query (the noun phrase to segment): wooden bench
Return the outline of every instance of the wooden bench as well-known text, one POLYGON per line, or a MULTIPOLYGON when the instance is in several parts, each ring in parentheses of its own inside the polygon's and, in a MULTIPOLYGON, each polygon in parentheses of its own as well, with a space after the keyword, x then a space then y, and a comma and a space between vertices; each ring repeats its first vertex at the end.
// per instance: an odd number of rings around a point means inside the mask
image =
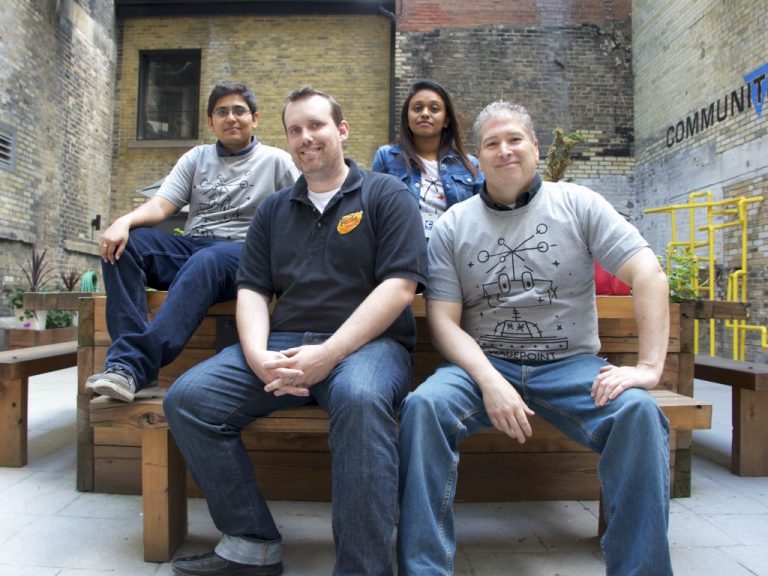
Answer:
MULTIPOLYGON (((93 400, 91 406, 91 422, 94 427, 132 428, 141 431, 144 560, 166 563, 187 534, 187 476, 185 464, 168 428, 162 406, 163 387, 144 391, 131 405, 101 397, 93 400)), ((549 444, 560 444, 564 440, 558 431, 540 419, 533 417, 534 438, 522 446, 495 430, 486 430, 465 441, 462 447, 459 500, 474 493, 477 499, 495 501, 499 496, 490 497, 486 487, 496 483, 524 480, 534 485, 543 471, 529 461, 549 444), (482 449, 497 462, 493 478, 471 475, 471 455, 482 449)), ((243 431, 245 444, 268 441, 280 436, 286 444, 312 438, 325 444, 327 440, 328 420, 325 411, 315 406, 281 410, 254 422, 243 431)), ((689 430, 710 428, 712 405, 666 390, 654 390, 652 394, 668 418, 672 430, 689 430)), ((330 495, 327 478, 313 478, 312 462, 292 471, 305 487, 321 480, 330 495)), ((578 495, 569 492, 567 473, 563 473, 557 495, 546 491, 533 495, 540 500, 563 499, 578 495)), ((270 474, 264 474, 264 466, 280 466, 280 462, 257 461, 257 470, 262 490, 271 491, 270 474)), ((582 448, 585 458, 582 463, 570 462, 575 466, 588 464, 590 473, 595 475, 596 456, 582 448)), ((290 498, 297 500, 314 500, 316 495, 305 489, 290 492, 290 498)), ((518 499, 512 494, 505 494, 504 500, 518 499)))
MULTIPOLYGON (((189 477, 165 423, 159 391, 144 392, 132 405, 93 397, 85 390, 85 378, 101 369, 110 342, 105 323, 105 297, 93 297, 80 300, 80 360, 78 364, 78 486, 79 490, 145 495, 145 559, 165 562, 186 532, 186 495, 201 496, 199 489, 189 477)), ((457 488, 458 501, 598 500, 601 494, 595 454, 573 442, 545 422, 536 419, 534 437, 523 445, 493 430, 472 437, 461 445, 461 479, 457 488)), ((268 499, 329 501, 331 488, 326 415, 318 408, 286 409, 253 423, 242 436, 255 467, 261 490, 268 499)), ((671 317, 669 352, 658 391, 653 392, 674 425, 670 441, 671 452, 672 494, 677 497, 690 495, 690 438, 692 429, 709 428, 712 406, 690 399, 693 379, 692 322, 702 311, 673 304, 671 317)), ((168 387, 181 373, 211 355, 234 338, 234 302, 214 305, 178 360, 161 370, 159 387, 168 387)), ((631 298, 610 296, 597 298, 602 355, 618 365, 637 361, 637 334, 631 298)), ((414 357, 414 385, 424 380, 442 360, 432 346, 424 316, 424 302, 419 296, 413 306, 419 332, 414 357)), ((150 315, 161 305, 165 293, 148 293, 150 315)))
POLYGON ((0 466, 11 467, 20 467, 26 465, 28 460, 27 441, 28 383, 29 377, 74 366, 77 364, 77 342, 51 344, 11 350, 0 352, 0 466))
POLYGON ((694 374, 695 378, 730 386, 732 390, 732 422, 733 428, 731 462, 731 469, 734 474, 742 476, 768 476, 768 365, 701 355, 696 355, 694 374))

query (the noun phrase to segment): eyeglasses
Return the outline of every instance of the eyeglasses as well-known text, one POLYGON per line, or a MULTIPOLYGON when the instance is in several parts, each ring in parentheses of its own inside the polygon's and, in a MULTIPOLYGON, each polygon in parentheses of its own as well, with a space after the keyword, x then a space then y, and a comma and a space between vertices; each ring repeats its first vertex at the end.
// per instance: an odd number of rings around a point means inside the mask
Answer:
POLYGON ((241 106, 235 106, 231 108, 224 107, 216 108, 213 112, 213 116, 222 119, 226 118, 232 113, 235 117, 240 118, 244 116, 252 113, 248 108, 241 106))

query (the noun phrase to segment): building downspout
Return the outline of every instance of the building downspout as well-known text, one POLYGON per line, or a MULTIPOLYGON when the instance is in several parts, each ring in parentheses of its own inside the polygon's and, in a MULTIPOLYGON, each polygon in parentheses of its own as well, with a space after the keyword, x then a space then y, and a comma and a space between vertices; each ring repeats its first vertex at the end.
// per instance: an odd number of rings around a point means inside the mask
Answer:
POLYGON ((393 142, 395 138, 395 128, 397 120, 395 106, 396 93, 395 86, 395 61, 396 49, 395 45, 396 39, 396 24, 397 26, 396 16, 391 12, 380 6, 378 11, 391 21, 391 36, 390 59, 390 99, 389 106, 390 110, 389 131, 389 143, 393 142))

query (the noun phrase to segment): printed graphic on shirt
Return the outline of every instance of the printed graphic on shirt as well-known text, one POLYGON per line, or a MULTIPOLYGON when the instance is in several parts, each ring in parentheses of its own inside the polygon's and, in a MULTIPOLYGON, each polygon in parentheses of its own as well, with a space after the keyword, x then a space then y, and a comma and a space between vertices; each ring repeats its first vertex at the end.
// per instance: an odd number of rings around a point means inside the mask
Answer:
POLYGON ((252 185, 248 180, 250 171, 246 171, 234 182, 226 183, 220 173, 213 182, 205 178, 198 183, 197 187, 201 192, 201 198, 198 211, 199 222, 189 233, 190 235, 214 238, 215 234, 208 228, 208 224, 212 222, 219 225, 225 222, 239 220, 241 213, 240 206, 250 201, 250 195, 244 195, 252 185), (232 195, 237 192, 237 206, 232 207, 232 195))
POLYGON ((419 202, 419 206, 425 233, 425 237, 429 238, 436 221, 447 209, 447 202, 442 181, 439 177, 437 162, 428 160, 422 158, 424 169, 420 185, 419 202))
POLYGON ((545 277, 542 271, 553 265, 560 265, 548 252, 558 245, 547 242, 547 225, 537 224, 536 231, 516 246, 510 246, 505 238, 498 238, 497 245, 479 251, 473 261, 469 263, 470 269, 482 279, 480 286, 490 314, 500 318, 493 328, 493 333, 481 335, 477 340, 481 348, 488 354, 509 359, 536 361, 554 360, 556 352, 568 350, 568 339, 545 333, 538 323, 526 318, 527 310, 551 306, 557 298, 557 288, 552 279, 545 277))
POLYGON ((343 235, 347 234, 356 228, 362 220, 363 215, 363 211, 359 211, 357 212, 351 213, 341 217, 337 225, 337 232, 343 235))

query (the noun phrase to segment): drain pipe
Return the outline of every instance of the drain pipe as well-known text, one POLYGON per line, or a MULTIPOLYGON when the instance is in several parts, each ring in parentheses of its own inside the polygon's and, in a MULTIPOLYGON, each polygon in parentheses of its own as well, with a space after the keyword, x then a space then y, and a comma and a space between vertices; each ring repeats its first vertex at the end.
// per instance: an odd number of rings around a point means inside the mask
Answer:
POLYGON ((389 133, 389 143, 393 142, 395 137, 395 128, 397 120, 395 106, 396 93, 395 86, 395 80, 396 28, 397 23, 395 14, 379 5, 379 12, 391 21, 391 37, 390 60, 390 99, 389 106, 390 110, 389 133))

